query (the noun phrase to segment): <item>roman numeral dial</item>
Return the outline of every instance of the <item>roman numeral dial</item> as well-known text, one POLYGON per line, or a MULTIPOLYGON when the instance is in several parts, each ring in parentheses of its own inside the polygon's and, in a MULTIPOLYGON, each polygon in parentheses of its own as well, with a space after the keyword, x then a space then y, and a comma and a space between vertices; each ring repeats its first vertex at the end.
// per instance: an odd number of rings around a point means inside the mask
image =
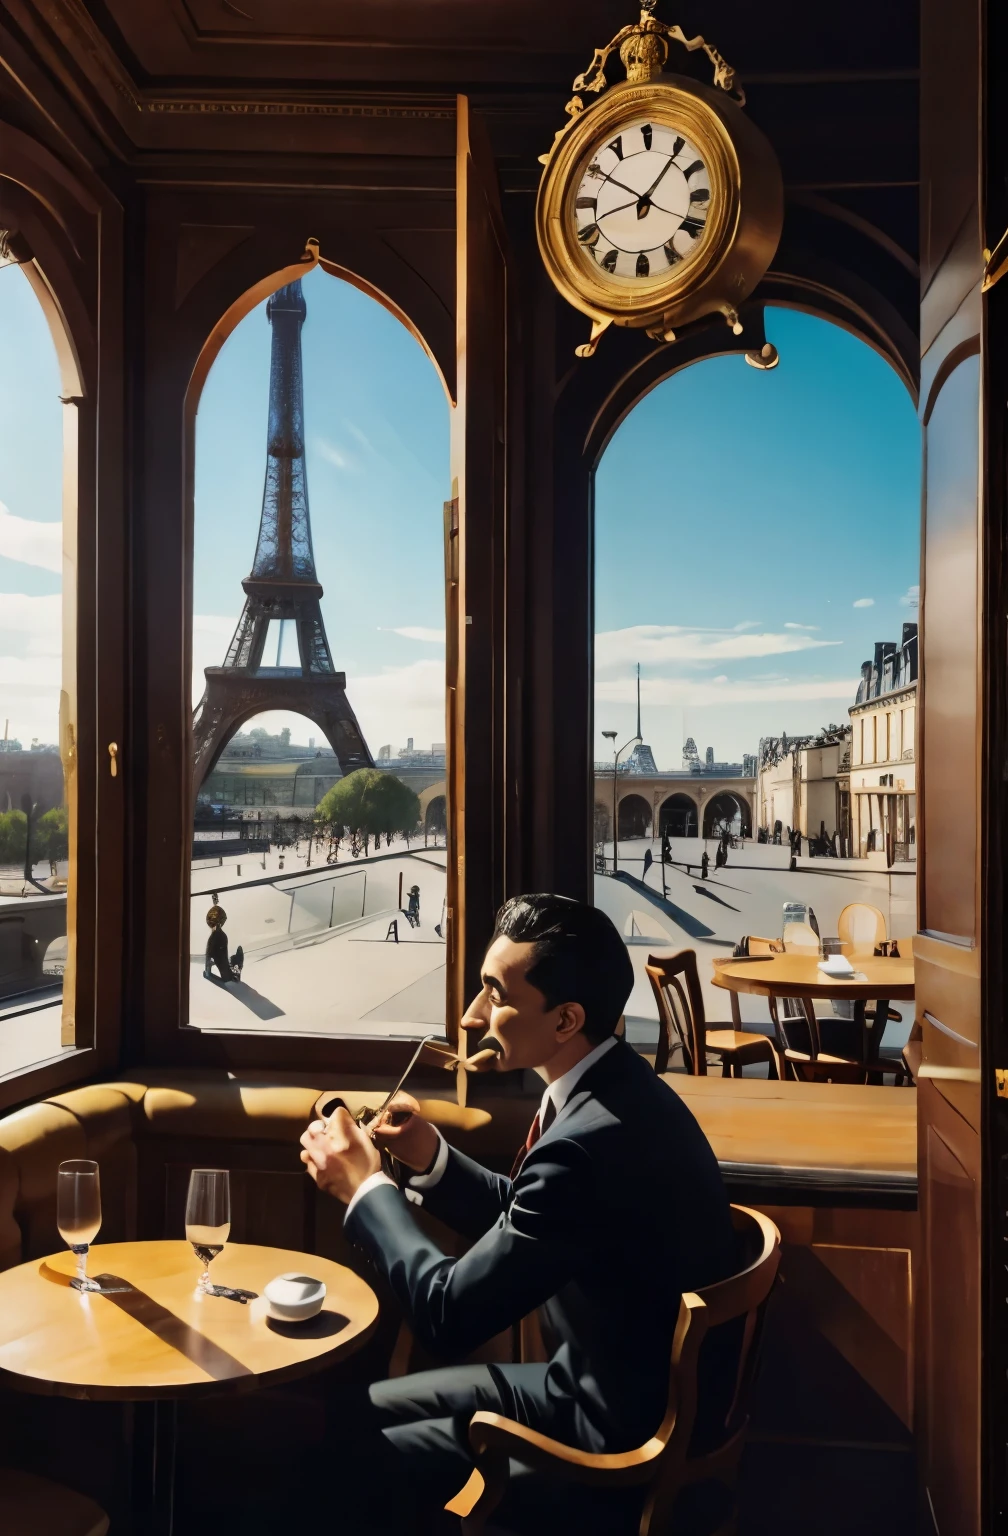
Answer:
POLYGON ((604 273, 635 286, 658 282, 697 253, 704 240, 710 211, 712 191, 708 170, 699 150, 684 135, 663 124, 643 119, 629 123, 619 134, 595 145, 575 190, 573 213, 577 241, 585 259, 604 273))

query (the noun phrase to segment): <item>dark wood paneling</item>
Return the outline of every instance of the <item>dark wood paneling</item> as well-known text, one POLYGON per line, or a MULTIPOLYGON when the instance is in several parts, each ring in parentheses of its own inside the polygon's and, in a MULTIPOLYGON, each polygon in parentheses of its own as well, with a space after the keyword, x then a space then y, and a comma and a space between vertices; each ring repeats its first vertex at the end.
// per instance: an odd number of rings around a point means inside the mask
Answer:
POLYGON ((919 1088, 923 1109, 920 1142, 922 1182, 928 1192, 923 1217, 924 1276, 918 1301, 922 1351, 919 1440, 926 1476, 927 1497, 939 1536, 965 1536, 979 1529, 980 1452, 979 1443, 980 1401, 980 1188, 979 1143, 975 1132, 925 1083, 919 1088))
POLYGON ((452 433, 452 480, 459 503, 459 545, 458 684, 455 696, 454 744, 460 760, 456 762, 449 851, 457 881, 449 884, 449 904, 454 907, 456 979, 450 1010, 450 1027, 479 986, 479 965, 493 929, 494 915, 505 894, 506 796, 505 777, 508 753, 505 725, 508 454, 509 284, 506 240, 494 162, 484 127, 464 97, 459 100, 458 155, 458 405, 452 433))
MULTIPOLYGON (((1008 984, 1008 861, 1004 858, 1008 840, 1008 629, 1003 618, 1008 611, 1008 411, 1008 280, 1002 278, 984 298, 983 389, 990 406, 985 423, 984 486, 984 602, 987 613, 1000 616, 987 637, 983 703, 986 743, 983 763, 981 856, 983 868, 981 907, 985 963, 983 972, 984 1080, 982 1087, 984 1232, 983 1253, 982 1441, 985 1477, 982 1487, 982 1511, 986 1530, 1008 1529, 1008 1290, 1004 1284, 1008 1259, 1008 1100, 997 1096, 994 1069, 1008 1066, 1008 1011, 1005 1007, 1005 989, 1008 984)), ((1008 228, 1008 140, 1003 92, 1008 72, 1008 9, 995 1, 987 4, 983 87, 985 244, 993 250, 1008 228)))

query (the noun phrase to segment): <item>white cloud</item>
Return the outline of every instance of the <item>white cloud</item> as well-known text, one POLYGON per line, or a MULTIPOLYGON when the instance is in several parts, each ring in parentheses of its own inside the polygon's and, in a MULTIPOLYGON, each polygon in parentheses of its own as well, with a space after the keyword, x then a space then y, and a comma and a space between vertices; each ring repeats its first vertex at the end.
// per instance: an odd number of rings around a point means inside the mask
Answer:
POLYGON ((785 630, 806 631, 818 631, 820 626, 816 625, 804 624, 788 621, 783 626, 785 630))
MULTIPOLYGON (((716 690, 710 680, 690 678, 641 678, 642 705, 654 707, 667 706, 691 706, 839 700, 854 701, 858 679, 790 679, 785 677, 761 682, 748 679, 715 679, 716 690)), ((634 703, 636 698, 636 676, 595 682, 595 699, 607 703, 634 703)))
POLYGON ((193 619, 193 631, 216 635, 225 635, 229 637, 233 634, 237 624, 237 618, 232 616, 194 614, 193 619))
POLYGON ((919 584, 911 584, 905 593, 900 597, 899 602, 901 606, 915 610, 919 608, 919 597, 920 591, 919 584))
POLYGON ((420 626, 406 626, 393 628, 387 631, 411 640, 427 643, 445 645, 446 633, 444 629, 437 629, 420 626))
POLYGON ((20 593, 0 593, 0 634, 4 634, 6 646, 13 639, 13 649, 23 656, 60 656, 62 649, 62 597, 59 593, 41 596, 31 596, 20 593))
POLYGON ((873 607, 875 603, 874 598, 868 597, 864 597, 858 599, 853 602, 854 609, 861 609, 873 607))
POLYGON ((672 661, 705 663, 792 653, 840 645, 840 641, 821 640, 792 630, 786 633, 753 630, 748 625, 727 629, 704 629, 673 626, 644 625, 597 633, 595 639, 595 662, 599 671, 640 661, 643 665, 653 665, 672 661))
POLYGON ((370 453, 375 453, 376 451, 372 442, 360 427, 346 419, 344 423, 347 431, 354 437, 356 441, 370 453))
POLYGON ((359 467, 355 460, 341 448, 324 438, 320 437, 315 439, 313 446, 319 456, 339 469, 349 472, 357 472, 359 467))
POLYGON ((62 522, 41 522, 16 516, 0 502, 0 555, 8 559, 59 573, 62 569, 62 522))
POLYGON ((17 593, 0 593, 0 735, 6 721, 10 722, 10 734, 27 746, 34 737, 50 744, 58 739, 59 699, 62 683, 62 599, 60 594, 35 597, 17 593))
POLYGON ((372 676, 359 676, 347 670, 347 694, 373 753, 381 744, 404 745, 409 735, 420 748, 445 740, 445 673, 443 659, 428 658, 399 668, 389 667, 372 676))
POLYGON ((195 614, 193 618, 192 659, 192 702, 194 707, 203 694, 205 686, 204 668, 223 665, 229 642, 237 626, 237 617, 218 615, 195 614))

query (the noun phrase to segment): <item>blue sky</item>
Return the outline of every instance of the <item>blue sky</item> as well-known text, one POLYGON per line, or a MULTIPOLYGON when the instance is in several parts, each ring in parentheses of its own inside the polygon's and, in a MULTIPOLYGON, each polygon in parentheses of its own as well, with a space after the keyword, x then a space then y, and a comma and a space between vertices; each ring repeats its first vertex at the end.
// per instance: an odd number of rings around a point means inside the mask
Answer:
MULTIPOLYGON (((348 695, 373 753, 386 742, 396 751, 412 735, 418 748, 444 741, 444 659, 443 502, 449 495, 449 404, 438 375, 420 345, 390 313, 359 291, 317 270, 302 282, 308 314, 302 332, 308 484, 316 568, 323 588, 322 613, 336 667, 346 671, 348 695)), ((263 304, 233 331, 210 372, 197 415, 194 569, 194 703, 202 691, 202 667, 221 663, 244 597, 240 583, 252 566, 263 494, 271 335, 263 304)), ((296 717, 283 717, 296 741, 321 732, 296 717)), ((279 715, 269 716, 270 729, 282 723, 279 715)))
MULTIPOLYGON (((642 401, 613 438, 599 468, 596 495, 596 757, 607 755, 600 730, 634 731, 635 664, 641 662, 645 733, 662 767, 678 767, 685 733, 723 759, 755 750, 760 735, 802 732, 847 716, 862 659, 916 614, 919 549, 919 431, 912 401, 889 366, 862 343, 831 325, 794 312, 768 311, 767 332, 781 352, 780 368, 761 374, 737 358, 710 360, 673 377, 642 401)), ((449 491, 449 408, 440 380, 421 347, 389 313, 354 289, 317 271, 303 283, 309 313, 303 333, 309 490, 315 551, 330 646, 372 749, 444 738, 442 504, 449 491)), ((44 320, 22 273, 0 268, 0 716, 22 740, 55 740, 59 682, 58 632, 61 412, 55 355, 44 320)), ((270 332, 262 305, 233 332, 210 373, 198 413, 194 592, 196 697, 204 666, 221 662, 239 611, 256 541, 264 475, 270 332)), ((318 730, 293 717, 295 740, 318 730)))
POLYGON ((9 718, 11 735, 28 747, 34 737, 52 744, 58 740, 58 708, 61 673, 61 637, 62 406, 56 354, 43 314, 21 270, 12 265, 0 268, 0 736, 9 718))
POLYGON ((870 656, 876 639, 899 639, 901 623, 915 620, 919 564, 920 438, 915 408, 904 386, 884 359, 840 328, 801 313, 776 309, 766 311, 766 335, 779 349, 780 365, 769 373, 750 368, 740 356, 707 360, 673 376, 640 402, 612 439, 599 466, 596 484, 596 759, 612 755, 600 731, 615 728, 621 745, 635 730, 635 662, 641 661, 642 731, 662 768, 678 768, 686 734, 721 760, 736 761, 764 735, 799 734, 848 717, 862 660, 870 656))

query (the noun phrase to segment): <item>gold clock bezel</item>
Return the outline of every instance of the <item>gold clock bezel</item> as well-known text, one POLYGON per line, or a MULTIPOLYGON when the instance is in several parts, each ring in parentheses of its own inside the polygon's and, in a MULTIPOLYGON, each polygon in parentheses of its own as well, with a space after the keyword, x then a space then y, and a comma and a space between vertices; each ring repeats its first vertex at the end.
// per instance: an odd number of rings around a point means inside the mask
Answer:
POLYGON ((544 173, 537 200, 536 225, 541 254, 554 285, 570 304, 593 318, 633 324, 673 310, 708 280, 732 248, 739 222, 741 173, 734 143, 717 113, 704 100, 668 80, 614 86, 598 104, 578 118, 559 142, 544 173), (704 159, 711 191, 710 208, 706 229, 697 250, 659 280, 638 280, 604 273, 577 240, 574 198, 592 156, 624 126, 645 117, 686 136, 704 159))

